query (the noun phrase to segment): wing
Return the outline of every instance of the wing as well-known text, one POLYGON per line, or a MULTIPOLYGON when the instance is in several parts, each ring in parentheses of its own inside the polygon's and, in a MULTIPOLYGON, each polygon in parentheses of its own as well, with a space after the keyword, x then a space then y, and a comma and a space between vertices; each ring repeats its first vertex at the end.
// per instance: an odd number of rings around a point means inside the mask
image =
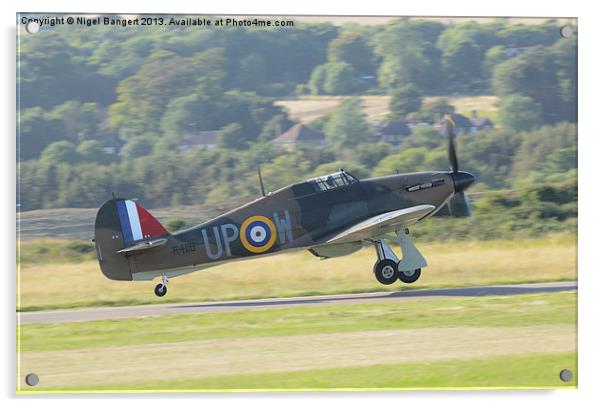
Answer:
POLYGON ((416 223, 435 209, 433 205, 424 204, 403 209, 384 213, 365 220, 351 227, 328 240, 325 244, 334 244, 354 242, 379 236, 398 230, 416 223))

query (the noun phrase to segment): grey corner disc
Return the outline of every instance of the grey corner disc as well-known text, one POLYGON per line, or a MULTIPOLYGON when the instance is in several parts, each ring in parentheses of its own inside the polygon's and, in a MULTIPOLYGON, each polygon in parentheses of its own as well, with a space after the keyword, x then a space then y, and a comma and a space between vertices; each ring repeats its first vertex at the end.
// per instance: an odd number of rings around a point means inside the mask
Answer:
POLYGON ((562 369, 564 370, 561 370, 559 375, 560 379, 564 382, 568 382, 572 380, 573 374, 571 370, 567 369, 562 369))
POLYGON ((34 34, 38 32, 40 28, 40 24, 35 21, 29 21, 25 26, 26 31, 30 34, 34 34))
POLYGON ((560 30, 560 35, 564 38, 568 38, 572 36, 573 34, 573 30, 571 26, 569 25, 564 25, 566 26, 562 26, 560 30))
POLYGON ((26 384, 33 387, 34 386, 36 386, 39 382, 39 377, 34 373, 30 373, 26 375, 25 380, 26 384))

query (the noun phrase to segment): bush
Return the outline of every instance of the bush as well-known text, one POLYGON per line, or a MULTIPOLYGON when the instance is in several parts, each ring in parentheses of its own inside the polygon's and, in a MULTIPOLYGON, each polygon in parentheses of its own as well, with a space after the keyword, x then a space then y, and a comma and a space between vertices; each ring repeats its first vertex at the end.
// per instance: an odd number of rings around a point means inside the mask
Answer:
POLYGON ((85 254, 89 253, 94 252, 95 248, 95 246, 91 243, 76 241, 67 244, 67 249, 71 251, 75 252, 79 254, 85 254))
POLYGON ((168 230, 171 233, 189 227, 189 224, 187 220, 181 217, 173 217, 166 220, 165 226, 168 230))

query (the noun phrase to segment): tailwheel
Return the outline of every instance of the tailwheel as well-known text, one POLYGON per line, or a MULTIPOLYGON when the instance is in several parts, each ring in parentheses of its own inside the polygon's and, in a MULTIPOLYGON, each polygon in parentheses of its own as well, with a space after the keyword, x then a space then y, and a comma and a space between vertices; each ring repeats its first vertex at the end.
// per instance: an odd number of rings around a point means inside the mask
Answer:
POLYGON ((155 286, 154 292, 156 296, 161 297, 165 296, 167 292, 167 287, 165 284, 161 283, 160 283, 155 286))
POLYGON ((421 274, 421 269, 419 268, 420 269, 408 270, 401 270, 398 272, 398 276, 399 280, 405 283, 412 283, 418 280, 421 274))
POLYGON ((397 280, 398 276, 397 267, 397 263, 393 261, 388 259, 384 259, 379 261, 375 263, 373 270, 376 278, 381 284, 388 285, 393 284, 397 280))
POLYGON ((168 278, 167 276, 164 272, 161 276, 161 283, 157 284, 155 287, 154 292, 156 296, 161 297, 165 296, 167 292, 167 288, 168 278))

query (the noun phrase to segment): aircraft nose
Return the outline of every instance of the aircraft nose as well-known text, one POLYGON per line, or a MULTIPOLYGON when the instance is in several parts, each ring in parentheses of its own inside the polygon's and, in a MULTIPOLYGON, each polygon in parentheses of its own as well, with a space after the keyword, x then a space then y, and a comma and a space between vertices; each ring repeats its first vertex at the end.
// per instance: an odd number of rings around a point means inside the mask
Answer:
POLYGON ((475 179, 474 175, 467 172, 458 171, 460 172, 451 172, 451 176, 453 180, 456 192, 462 191, 468 188, 472 184, 474 183, 475 179))

